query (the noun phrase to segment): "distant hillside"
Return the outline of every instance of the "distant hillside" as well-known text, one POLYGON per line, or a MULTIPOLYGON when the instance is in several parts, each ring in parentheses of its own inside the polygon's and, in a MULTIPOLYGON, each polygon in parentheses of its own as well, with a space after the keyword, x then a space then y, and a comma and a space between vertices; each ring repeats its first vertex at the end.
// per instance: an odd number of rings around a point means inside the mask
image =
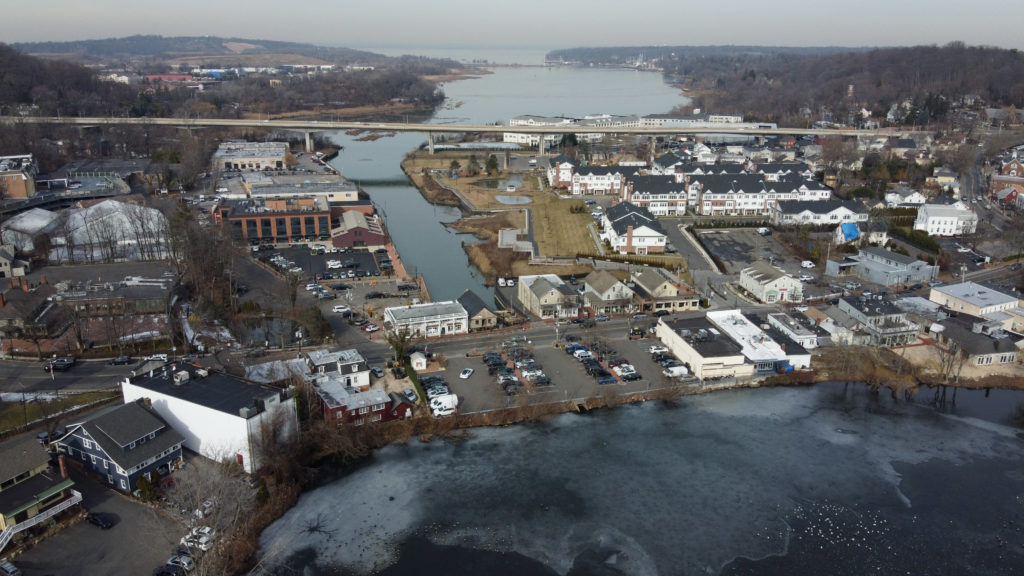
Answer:
POLYGON ((844 52, 866 51, 871 48, 818 47, 750 46, 723 45, 725 46, 650 46, 628 47, 583 47, 555 50, 548 53, 545 59, 552 61, 576 62, 586 65, 632 65, 642 58, 646 61, 673 62, 684 62, 692 60, 749 58, 756 59, 785 57, 790 58, 804 58, 844 52))
POLYGON ((706 110, 741 113, 753 119, 775 121, 787 125, 799 125, 809 117, 821 119, 826 111, 839 122, 847 122, 849 109, 864 108, 882 118, 893 105, 908 102, 918 121, 942 121, 952 105, 971 95, 980 97, 986 105, 1024 107, 1024 56, 1019 51, 987 47, 970 47, 956 41, 945 46, 923 46, 898 48, 778 47, 744 47, 740 46, 580 48, 550 52, 547 57, 589 65, 637 65, 640 59, 661 68, 669 81, 679 83, 691 91, 695 106, 706 110))
POLYGON ((370 63, 388 59, 383 55, 341 47, 324 47, 301 43, 205 36, 195 37, 167 37, 156 35, 137 35, 123 38, 58 42, 37 42, 12 44, 18 51, 37 56, 55 56, 82 61, 106 61, 133 58, 158 59, 169 59, 191 56, 217 56, 283 53, 297 54, 334 63, 370 63))

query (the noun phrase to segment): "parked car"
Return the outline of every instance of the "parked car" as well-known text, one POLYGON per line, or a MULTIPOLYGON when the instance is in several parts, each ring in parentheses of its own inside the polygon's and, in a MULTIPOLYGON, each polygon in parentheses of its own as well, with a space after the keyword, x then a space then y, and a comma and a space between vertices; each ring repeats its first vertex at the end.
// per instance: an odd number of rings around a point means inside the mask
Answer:
POLYGON ((177 566, 183 569, 187 572, 190 572, 195 569, 195 564, 192 559, 186 556, 173 556, 165 563, 169 566, 177 566))
POLYGON ((374 366, 370 369, 374 376, 378 378, 381 378, 385 376, 385 373, 383 369, 379 366, 374 366))
POLYGON ((801 267, 807 269, 814 268, 815 266, 814 262, 809 260, 805 260, 801 262, 801 267))
POLYGON ((411 402, 415 403, 418 399, 418 396, 414 389, 407 388, 403 390, 404 396, 411 402))
POLYGON ((605 314, 599 314, 592 318, 596 321, 608 321, 609 319, 609 315, 605 314))
POLYGON ((648 348, 648 352, 652 354, 666 354, 670 351, 665 347, 657 345, 653 345, 648 348))
POLYGON ((154 569, 153 576, 184 576, 186 573, 185 569, 179 566, 174 566, 165 564, 154 569))
POLYGON ((143 360, 148 361, 155 361, 164 362, 164 363, 168 362, 168 355, 164 353, 158 353, 160 354, 155 354, 148 356, 143 360))
POLYGON ((460 372, 459 377, 462 379, 467 379, 473 374, 474 370, 471 368, 465 368, 460 372))
POLYGON ((113 527, 113 522, 103 514, 99 513, 90 513, 86 515, 86 520, 93 525, 105 530, 113 527))
POLYGON ((115 365, 124 365, 131 364, 134 359, 130 356, 122 355, 111 359, 108 364, 115 365))

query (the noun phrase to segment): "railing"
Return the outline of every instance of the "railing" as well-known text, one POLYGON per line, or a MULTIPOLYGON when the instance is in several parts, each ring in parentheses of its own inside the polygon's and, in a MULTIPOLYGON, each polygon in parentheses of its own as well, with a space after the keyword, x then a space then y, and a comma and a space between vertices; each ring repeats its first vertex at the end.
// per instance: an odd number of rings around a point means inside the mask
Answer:
POLYGON ((32 527, 81 502, 83 497, 78 491, 70 490, 72 496, 59 504, 35 516, 8 528, 4 529, 0 535, 0 551, 2 551, 16 533, 32 527))

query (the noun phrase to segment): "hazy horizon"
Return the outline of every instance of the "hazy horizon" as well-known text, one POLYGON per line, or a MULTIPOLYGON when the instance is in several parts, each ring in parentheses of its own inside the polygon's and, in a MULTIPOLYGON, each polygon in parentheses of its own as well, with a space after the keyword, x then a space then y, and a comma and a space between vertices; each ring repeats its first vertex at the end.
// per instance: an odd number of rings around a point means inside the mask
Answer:
POLYGON ((227 1, 216 3, 182 0, 169 9, 120 0, 97 0, 86 4, 75 0, 55 0, 39 4, 23 4, 5 14, 5 43, 107 39, 138 35, 211 36, 299 42, 374 51, 386 46, 397 50, 462 51, 478 49, 548 51, 561 48, 606 46, 711 45, 879 47, 885 46, 944 45, 953 41, 1004 48, 1024 48, 1024 38, 1014 17, 996 18, 992 15, 1013 10, 1003 2, 980 0, 967 9, 948 0, 892 2, 873 0, 844 4, 797 0, 769 3, 758 0, 738 0, 725 4, 711 5, 635 0, 627 7, 608 0, 565 0, 556 6, 537 0, 522 0, 512 6, 481 10, 479 3, 463 0, 447 0, 443 6, 407 0, 387 0, 355 5, 309 0, 289 9, 269 0, 227 1), (634 16, 635 22, 626 21, 624 16, 634 16))

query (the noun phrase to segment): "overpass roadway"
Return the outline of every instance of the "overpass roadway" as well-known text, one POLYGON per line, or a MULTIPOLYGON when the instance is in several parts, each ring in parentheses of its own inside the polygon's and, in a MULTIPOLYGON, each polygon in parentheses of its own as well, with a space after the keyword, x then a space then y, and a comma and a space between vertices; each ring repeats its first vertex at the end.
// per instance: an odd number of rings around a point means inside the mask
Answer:
POLYGON ((691 134, 731 134, 755 136, 792 135, 796 136, 811 135, 853 137, 876 137, 905 136, 919 131, 894 128, 868 130, 846 129, 833 129, 698 127, 665 126, 657 127, 617 126, 588 126, 568 125, 552 126, 444 124, 302 120, 179 118, 83 117, 36 117, 0 116, 0 124, 56 124, 94 126, 140 125, 145 126, 166 126, 186 128, 218 127, 275 129, 305 132, 307 149, 311 148, 310 133, 323 131, 354 130, 396 132, 420 132, 429 134, 428 142, 432 151, 433 133, 483 133, 568 134, 584 132, 588 134, 645 135, 649 136, 691 134))

